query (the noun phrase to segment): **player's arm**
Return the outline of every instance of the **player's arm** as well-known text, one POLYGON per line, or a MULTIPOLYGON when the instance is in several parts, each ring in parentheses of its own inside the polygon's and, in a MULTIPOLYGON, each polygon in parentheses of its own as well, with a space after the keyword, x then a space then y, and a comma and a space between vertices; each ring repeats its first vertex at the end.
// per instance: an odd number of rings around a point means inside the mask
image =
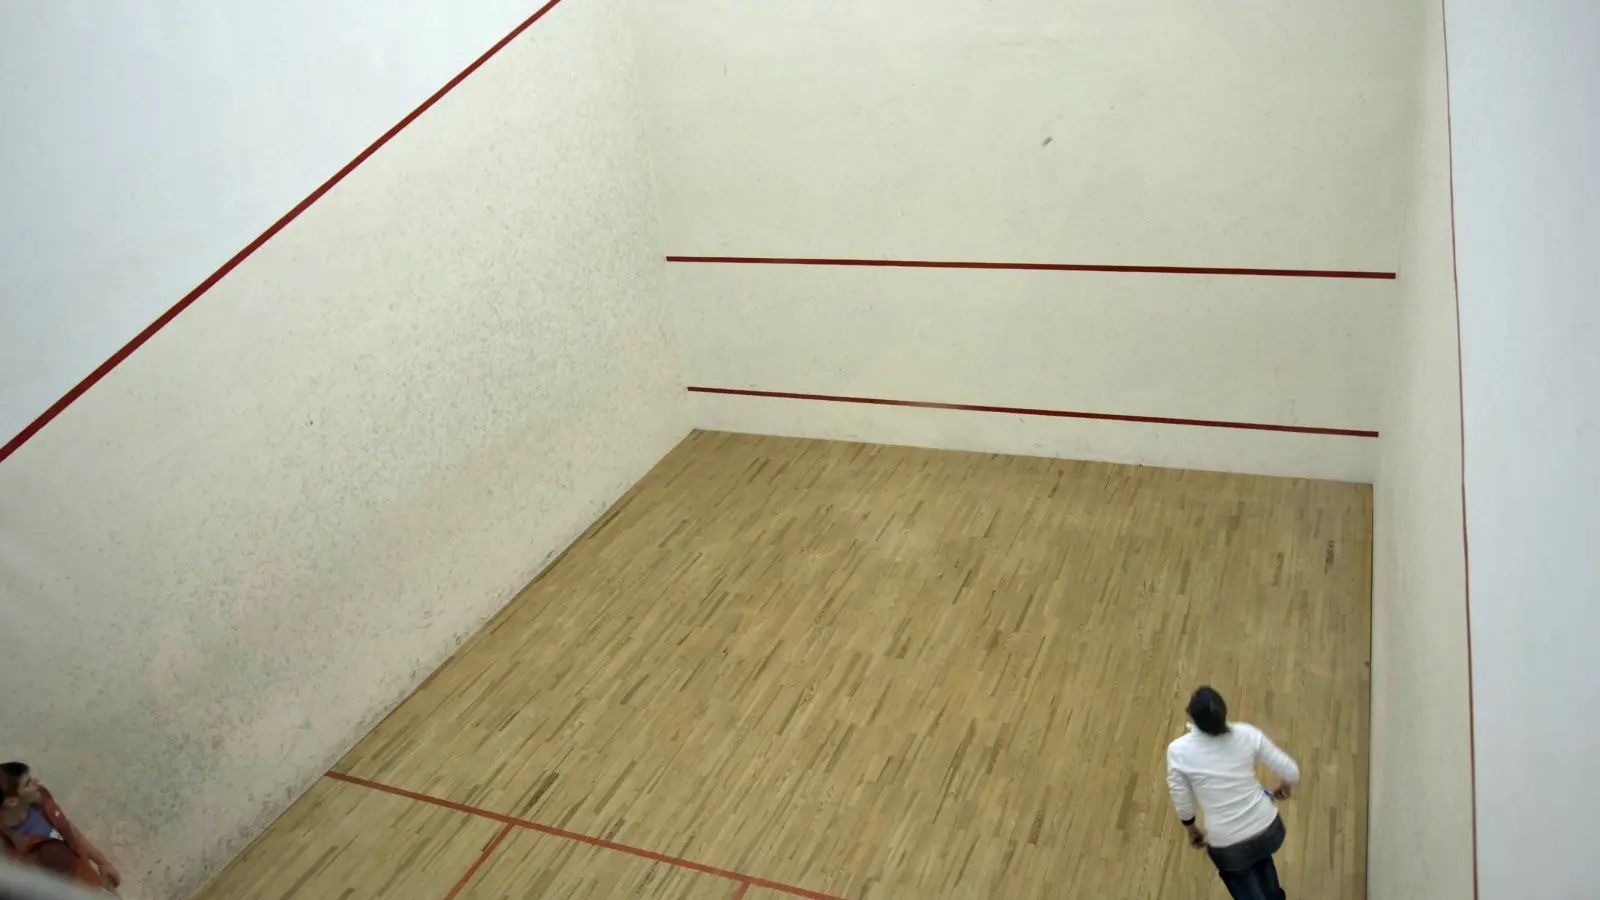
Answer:
POLYGON ((1300 773, 1297 763, 1290 756, 1275 745, 1264 733, 1258 732, 1259 738, 1255 755, 1256 761, 1272 772, 1279 780, 1279 786, 1272 792, 1275 799, 1288 799, 1292 794, 1292 789, 1300 781, 1300 773))
POLYGON ((1204 845, 1204 835, 1196 821, 1195 801, 1192 787, 1185 773, 1176 765, 1170 749, 1167 758, 1167 780, 1169 791, 1175 810, 1186 829, 1191 845, 1198 847, 1204 845))
POLYGON ((61 833, 70 847, 81 856, 93 863, 106 885, 114 888, 120 885, 121 879, 120 872, 98 847, 73 825, 54 798, 46 794, 46 816, 54 827, 61 833))

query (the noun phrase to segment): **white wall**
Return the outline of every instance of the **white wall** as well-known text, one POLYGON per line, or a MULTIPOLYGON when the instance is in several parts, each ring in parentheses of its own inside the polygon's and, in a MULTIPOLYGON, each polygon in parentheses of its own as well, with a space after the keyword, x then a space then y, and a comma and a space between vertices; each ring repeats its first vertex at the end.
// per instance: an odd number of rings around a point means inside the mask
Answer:
POLYGON ((618 1, 568 0, 443 99, 0 466, 0 630, 8 637, 2 755, 31 761, 77 820, 125 866, 132 898, 180 898, 221 865, 688 431, 681 377, 668 341, 663 262, 627 30, 618 1))
POLYGON ((1414 125, 1396 306, 1375 499, 1368 896, 1374 900, 1461 900, 1473 896, 1472 800, 1465 571, 1462 529, 1460 401, 1450 199, 1450 148, 1441 6, 1434 0, 1409 4, 1419 12, 1414 125))
POLYGON ((1591 834, 1600 799, 1600 668, 1593 644, 1600 631, 1600 575, 1594 561, 1600 488, 1600 319, 1593 271, 1600 234, 1600 8, 1587 0, 1519 4, 1501 0, 1447 0, 1461 311, 1466 474, 1477 751, 1480 875, 1483 900, 1532 897, 1587 898, 1596 896, 1591 834))
POLYGON ((536 9, 523 0, 343 2, 300 0, 221 5, 207 0, 105 0, 93 3, 0 2, 0 104, 7 112, 6 140, 0 142, 0 443, 10 438, 95 367, 536 9))
MULTIPOLYGON (((669 253, 686 256, 794 257, 1394 271, 1398 238, 1397 186, 1412 49, 1403 11, 1387 0, 1218 7, 1158 0, 1113 4, 1032 0, 784 4, 691 0, 639 6, 639 39, 669 253)), ((1377 428, 1382 342, 1394 283, 1383 280, 682 264, 672 266, 690 385, 1359 430, 1377 428)), ((712 427, 1371 481, 1377 451, 1369 439, 931 411, 705 395, 695 397, 696 424, 712 427)))

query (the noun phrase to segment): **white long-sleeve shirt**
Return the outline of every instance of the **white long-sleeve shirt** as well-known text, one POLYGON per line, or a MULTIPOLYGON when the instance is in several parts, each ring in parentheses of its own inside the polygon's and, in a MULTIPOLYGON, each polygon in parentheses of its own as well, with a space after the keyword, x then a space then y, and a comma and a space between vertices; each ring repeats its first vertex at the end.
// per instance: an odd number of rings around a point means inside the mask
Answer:
POLYGON ((1245 723, 1229 723, 1229 732, 1219 736, 1206 735, 1190 723, 1188 733, 1173 741, 1167 749, 1168 785, 1178 816, 1187 822, 1195 817, 1197 804, 1204 815, 1208 843, 1214 847, 1227 847, 1254 837, 1270 826, 1278 814, 1274 803, 1256 777, 1256 763, 1264 765, 1286 784, 1296 784, 1300 778, 1296 762, 1271 742, 1259 729, 1245 723))

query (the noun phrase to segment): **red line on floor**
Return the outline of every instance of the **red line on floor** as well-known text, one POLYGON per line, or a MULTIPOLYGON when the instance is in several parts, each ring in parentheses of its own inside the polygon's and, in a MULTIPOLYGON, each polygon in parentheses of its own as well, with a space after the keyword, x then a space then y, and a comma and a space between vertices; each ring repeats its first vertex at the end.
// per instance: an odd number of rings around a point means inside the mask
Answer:
POLYGON ((1473 669, 1469 540, 1468 536, 1464 396, 1464 366, 1462 355, 1459 273, 1457 260, 1453 152, 1453 122, 1450 99, 1449 58, 1446 4, 1441 0, 1441 24, 1447 122, 1447 168, 1449 192, 1452 260, 1452 282, 1456 320, 1456 338, 1458 361, 1458 412, 1460 424, 1462 539, 1464 578, 1464 614, 1466 629, 1465 649, 1466 653, 1469 737, 1469 763, 1473 882, 1473 900, 1479 897, 1479 848, 1476 780, 1475 699, 1473 669))
POLYGON ((1058 410, 846 396, 690 386, 686 389, 692 393, 874 405, 911 408, 980 412, 1058 418, 1064 418, 1219 428, 1369 438, 1379 438, 1379 431, 1194 419, 1058 410))
POLYGON ((1378 280, 1393 280, 1398 276, 1393 272, 1337 270, 1127 265, 1065 263, 1038 263, 869 259, 703 256, 668 255, 667 262, 685 263, 859 267, 1049 271, 1203 275, 1220 275, 1378 280))
POLYGON ((513 826, 507 823, 483 850, 471 866, 463 875, 446 896, 443 900, 454 900, 470 881, 477 872, 509 834, 513 826))
POLYGON ((231 258, 70 390, 0 448, 0 462, 4 461, 73 403, 255 252, 399 133, 506 46, 562 1, 549 0, 545 4, 414 109, 298 204, 231 258))
POLYGON ((743 900, 751 886, 749 882, 743 882, 738 885, 732 898, 732 900, 743 900))
POLYGON ((716 867, 542 824, 532 821, 337 772, 330 771, 325 775, 331 779, 371 789, 548 835, 622 853, 689 870, 703 873, 812 900, 845 900, 839 897, 716 867))

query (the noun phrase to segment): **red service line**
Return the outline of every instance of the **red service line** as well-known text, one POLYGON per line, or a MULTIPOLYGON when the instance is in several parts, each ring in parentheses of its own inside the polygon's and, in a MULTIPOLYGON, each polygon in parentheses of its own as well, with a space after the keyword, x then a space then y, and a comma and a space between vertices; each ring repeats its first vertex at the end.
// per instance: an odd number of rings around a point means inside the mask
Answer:
POLYGON ((1397 277, 1395 272, 1335 270, 1090 264, 1084 263, 1044 263, 821 258, 706 256, 668 255, 666 261, 677 263, 913 268, 1131 273, 1152 274, 1219 275, 1378 280, 1393 280, 1397 277))
POLYGON ((255 252, 405 128, 562 1, 549 0, 545 4, 429 97, 230 259, 82 380, 0 448, 0 463, 5 460, 67 408, 255 252))
POLYGON ((471 866, 458 881, 446 896, 444 900, 454 900, 472 879, 477 872, 510 833, 513 826, 507 823, 484 849, 471 866))
POLYGON ((692 393, 859 404, 911 408, 997 413, 1015 415, 1173 425, 1366 438, 1379 438, 1379 431, 1227 421, 1162 417, 1045 409, 847 396, 693 386, 686 388, 692 393))
MULTIPOLYGON (((843 898, 732 871, 543 824, 337 772, 325 773, 328 778, 502 823, 507 826, 521 828, 556 837, 738 882, 746 891, 751 886, 764 888, 808 900, 845 900, 843 898)), ((486 848, 477 865, 467 873, 456 890, 460 889, 498 844, 498 840, 486 848)))

